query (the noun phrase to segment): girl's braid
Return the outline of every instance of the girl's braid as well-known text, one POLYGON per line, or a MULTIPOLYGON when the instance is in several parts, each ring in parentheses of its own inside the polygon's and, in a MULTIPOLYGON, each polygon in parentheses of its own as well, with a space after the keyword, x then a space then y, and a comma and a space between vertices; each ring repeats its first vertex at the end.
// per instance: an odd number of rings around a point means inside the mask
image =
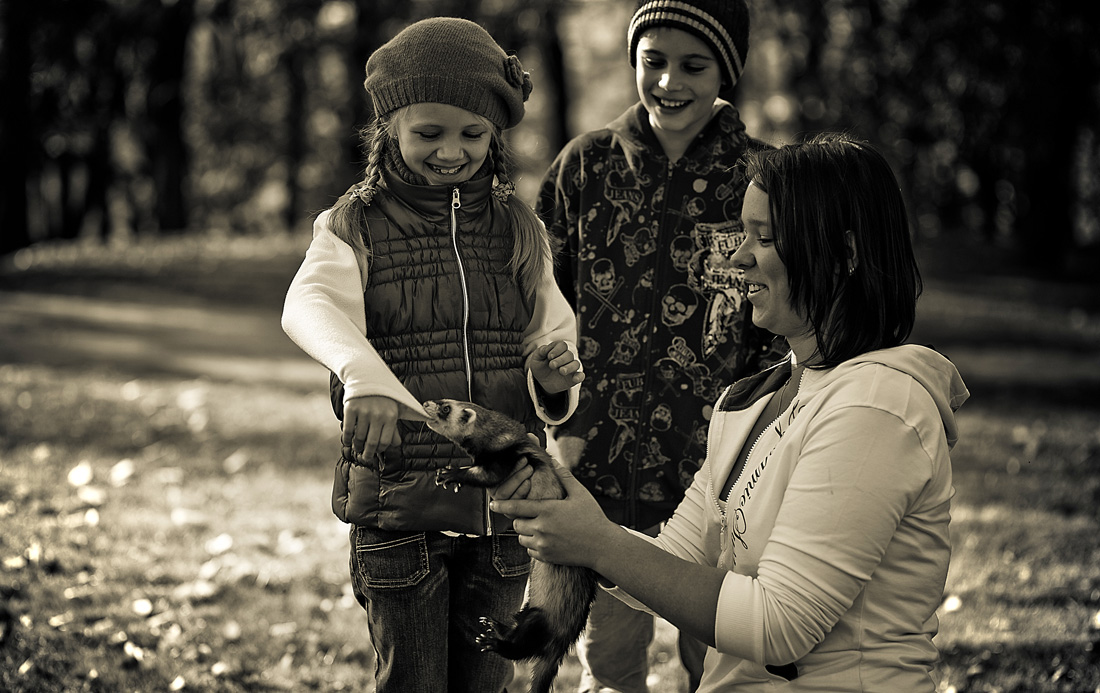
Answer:
POLYGON ((380 184, 384 153, 388 134, 386 124, 379 120, 366 129, 364 136, 367 146, 367 159, 364 171, 364 179, 362 184, 358 186, 350 193, 350 197, 359 200, 364 205, 369 205, 380 184))
POLYGON ((385 123, 380 120, 374 129, 373 136, 370 142, 366 165, 364 182, 372 194, 379 186, 381 178, 382 164, 386 142, 388 136, 388 129, 385 123))
MULTIPOLYGON (((509 172, 510 165, 506 154, 501 146, 497 145, 494 149, 492 156, 494 170, 493 172, 497 180, 497 184, 493 186, 492 193, 502 204, 508 205, 508 199, 515 191, 515 183, 510 179, 509 172)), ((494 143, 498 142, 494 138, 494 143)))

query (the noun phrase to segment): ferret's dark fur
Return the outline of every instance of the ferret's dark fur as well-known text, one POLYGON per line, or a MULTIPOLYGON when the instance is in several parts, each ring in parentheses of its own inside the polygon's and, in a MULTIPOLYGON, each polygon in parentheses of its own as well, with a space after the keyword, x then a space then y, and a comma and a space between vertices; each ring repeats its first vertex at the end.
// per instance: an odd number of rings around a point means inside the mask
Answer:
MULTIPOLYGON (((597 587, 597 575, 588 568, 552 564, 536 560, 532 563, 526 604, 516 615, 514 628, 485 617, 481 619, 484 630, 476 641, 484 650, 493 651, 511 660, 529 660, 533 663, 530 693, 549 693, 562 661, 584 630, 597 587)), ((533 441, 522 424, 502 414, 468 402, 440 398, 423 404, 430 418, 428 426, 464 449, 474 461, 470 467, 449 467, 438 470, 436 483, 446 488, 466 483, 482 487, 494 487, 509 476, 520 458, 525 456, 532 469, 530 499, 558 499, 564 497, 564 490, 554 468, 555 462, 547 452, 533 441)))

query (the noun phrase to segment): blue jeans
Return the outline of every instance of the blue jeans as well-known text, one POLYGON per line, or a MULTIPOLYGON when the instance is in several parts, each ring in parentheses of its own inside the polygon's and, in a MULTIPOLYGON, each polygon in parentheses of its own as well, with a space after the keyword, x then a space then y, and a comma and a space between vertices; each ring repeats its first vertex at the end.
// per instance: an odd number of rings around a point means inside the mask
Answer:
POLYGON ((529 556, 513 533, 482 537, 454 537, 435 532, 389 531, 354 525, 351 531, 351 573, 354 595, 367 612, 369 632, 376 654, 376 693, 501 693, 513 676, 513 663, 494 653, 481 652, 474 640, 480 630, 479 619, 485 615, 507 623, 521 607, 530 566, 529 556))

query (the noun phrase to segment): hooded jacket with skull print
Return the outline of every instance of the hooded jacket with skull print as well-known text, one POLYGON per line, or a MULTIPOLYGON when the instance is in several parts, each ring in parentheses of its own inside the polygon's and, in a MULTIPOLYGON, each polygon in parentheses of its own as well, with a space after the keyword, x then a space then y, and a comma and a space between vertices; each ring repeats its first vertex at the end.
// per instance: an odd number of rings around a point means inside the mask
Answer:
POLYGON ((537 209, 553 235, 565 245, 555 274, 560 287, 577 312, 580 356, 586 371, 577 411, 557 432, 564 461, 597 498, 610 519, 629 527, 645 530, 669 518, 705 457, 707 427, 716 400, 727 385, 780 359, 787 346, 775 347, 772 335, 752 325, 744 284, 729 259, 745 236, 740 216, 746 183, 739 160, 746 151, 768 146, 748 136, 736 108, 719 100, 715 115, 678 162, 667 159, 648 121, 648 113, 639 102, 605 128, 577 136, 559 153, 543 181, 537 209), (577 459, 570 438, 585 440, 583 451, 577 459))

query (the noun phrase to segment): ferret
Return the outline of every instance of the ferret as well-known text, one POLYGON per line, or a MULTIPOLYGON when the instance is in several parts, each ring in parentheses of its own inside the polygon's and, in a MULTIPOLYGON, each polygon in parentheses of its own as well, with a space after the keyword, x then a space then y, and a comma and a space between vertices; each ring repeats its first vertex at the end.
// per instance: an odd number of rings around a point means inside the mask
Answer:
MULTIPOLYGON (((484 651, 492 651, 512 660, 532 661, 530 693, 549 693, 562 661, 584 630, 597 587, 597 577, 594 571, 583 567, 558 565, 535 560, 531 568, 526 605, 514 616, 515 626, 510 627, 485 616, 479 620, 484 629, 476 640, 484 651)), ((466 467, 447 467, 437 470, 436 484, 457 491, 462 482, 481 487, 494 487, 510 475, 522 456, 533 469, 529 499, 559 499, 565 497, 564 489, 554 469, 556 463, 550 455, 533 441, 522 424, 507 416, 472 403, 440 398, 422 403, 429 416, 428 427, 457 444, 473 459, 473 465, 466 467)))

